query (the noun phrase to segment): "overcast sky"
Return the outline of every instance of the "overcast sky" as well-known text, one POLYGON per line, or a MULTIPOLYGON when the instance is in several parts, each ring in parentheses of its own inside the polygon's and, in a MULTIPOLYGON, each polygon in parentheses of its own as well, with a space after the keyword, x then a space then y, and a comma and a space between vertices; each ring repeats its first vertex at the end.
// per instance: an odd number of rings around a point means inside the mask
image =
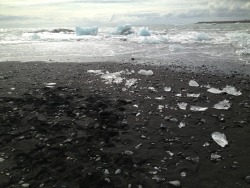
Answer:
POLYGON ((136 25, 165 24, 177 24, 194 23, 198 21, 231 20, 250 19, 250 0, 0 0, 0 27, 41 27, 52 26, 56 27, 82 25, 83 26, 90 26, 95 25, 99 26, 106 25, 113 25, 126 23, 130 23, 136 25))

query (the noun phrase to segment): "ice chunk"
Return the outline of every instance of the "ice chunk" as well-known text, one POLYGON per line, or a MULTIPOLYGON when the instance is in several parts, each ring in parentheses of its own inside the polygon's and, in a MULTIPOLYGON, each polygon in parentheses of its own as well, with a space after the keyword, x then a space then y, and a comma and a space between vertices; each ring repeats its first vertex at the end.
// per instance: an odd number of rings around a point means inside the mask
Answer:
POLYGON ((153 87, 148 87, 149 90, 156 92, 157 90, 153 87))
POLYGON ((205 41, 210 40, 209 36, 207 34, 203 33, 198 33, 195 38, 197 41, 205 41))
POLYGON ((164 100, 166 98, 162 96, 159 97, 155 97, 156 100, 164 100))
POLYGON ((122 71, 118 71, 120 72, 116 72, 112 73, 106 72, 106 74, 101 75, 101 78, 106 80, 106 84, 116 83, 117 84, 121 83, 123 80, 123 78, 121 78, 121 74, 125 72, 122 71))
POLYGON ((132 28, 133 27, 129 24, 124 24, 126 25, 118 25, 116 28, 115 32, 113 32, 113 34, 120 35, 127 35, 133 33, 132 28))
POLYGON ((162 110, 164 107, 164 105, 159 105, 158 108, 160 110, 162 110))
POLYGON ((192 97, 197 98, 201 95, 199 94, 187 93, 187 97, 192 97))
POLYGON ((238 96, 242 94, 239 90, 238 92, 235 87, 231 86, 228 86, 228 84, 223 90, 223 92, 227 92, 226 93, 231 95, 238 96))
POLYGON ((194 80, 190 80, 189 82, 189 86, 195 87, 199 87, 199 84, 194 80))
POLYGON ((141 27, 138 33, 139 36, 151 36, 151 32, 149 31, 147 27, 143 27, 142 29, 141 27))
POLYGON ((178 180, 174 180, 176 181, 169 181, 168 183, 176 187, 180 187, 181 185, 180 181, 178 180))
POLYGON ((177 103, 178 107, 183 110, 186 110, 187 106, 187 103, 181 102, 183 103, 177 103))
POLYGON ((215 133, 211 133, 213 134, 211 135, 213 140, 219 145, 222 147, 225 147, 225 145, 228 145, 228 142, 225 135, 223 133, 217 132, 213 132, 215 133))
POLYGON ((211 88, 207 90, 209 92, 214 94, 218 94, 223 93, 223 91, 215 88, 211 88))
POLYGON ((32 35, 31 38, 33 40, 40 40, 42 38, 36 33, 32 35))
POLYGON ((226 87, 221 90, 220 89, 212 88, 208 89, 207 91, 211 93, 217 94, 226 93, 230 95, 238 96, 242 94, 239 90, 238 92, 235 87, 231 86, 229 86, 227 85, 226 87))
POLYGON ((151 70, 141 70, 137 72, 139 73, 137 74, 146 75, 144 76, 149 76, 153 75, 153 71, 151 70))
POLYGON ((88 70, 87 73, 91 73, 99 75, 104 74, 101 70, 88 70))
POLYGON ((0 163, 4 161, 5 159, 0 157, 0 163))
POLYGON ((216 160, 221 158, 221 156, 215 153, 212 153, 211 156, 211 160, 216 160))
POLYGON ((76 26, 75 31, 77 36, 88 35, 97 35, 98 33, 98 27, 84 27, 76 26))
POLYGON ((50 88, 54 88, 56 84, 57 83, 47 83, 46 82, 45 87, 50 88))
POLYGON ((192 111, 205 111, 209 108, 207 107, 203 107, 195 106, 191 106, 190 109, 192 111))
POLYGON ((170 92, 171 91, 171 87, 164 87, 164 91, 166 92, 170 92))
POLYGON ((175 52, 181 51, 186 48, 182 46, 177 44, 174 44, 169 46, 169 50, 175 52))
POLYGON ((180 123, 178 126, 180 128, 181 128, 185 127, 185 123, 181 122, 180 123))
POLYGON ((137 83, 137 79, 133 78, 132 79, 126 80, 125 86, 129 88, 137 83))
POLYGON ((214 105, 215 110, 216 109, 220 109, 227 110, 229 109, 231 105, 228 100, 224 100, 214 105))

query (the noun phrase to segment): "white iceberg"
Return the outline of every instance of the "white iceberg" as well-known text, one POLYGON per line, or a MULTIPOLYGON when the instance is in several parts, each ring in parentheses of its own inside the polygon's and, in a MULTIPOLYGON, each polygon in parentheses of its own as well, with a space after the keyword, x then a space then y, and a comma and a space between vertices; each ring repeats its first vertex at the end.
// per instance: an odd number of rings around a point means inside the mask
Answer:
POLYGON ((205 41, 210 40, 209 36, 207 34, 203 33, 198 33, 195 38, 197 41, 205 41))
POLYGON ((189 86, 195 87, 199 87, 199 84, 194 80, 190 80, 189 82, 189 86))
POLYGON ((113 33, 113 34, 118 35, 127 35, 133 33, 132 28, 133 27, 129 24, 124 24, 126 25, 118 25, 113 33))
POLYGON ((31 38, 33 40, 40 40, 42 38, 37 34, 36 33, 32 35, 31 38))
POLYGON ((75 32, 77 36, 88 35, 97 35, 98 33, 98 27, 84 27, 76 26, 75 31, 75 32))
POLYGON ((149 31, 147 27, 143 27, 142 29, 141 27, 138 33, 139 36, 151 36, 151 32, 149 31))
POLYGON ((153 71, 151 70, 141 70, 137 72, 139 73, 137 74, 146 75, 144 76, 149 76, 153 75, 153 71))
POLYGON ((214 105, 215 110, 216 109, 220 109, 227 110, 229 109, 231 105, 228 100, 224 100, 214 105))
POLYGON ((219 145, 222 147, 226 147, 224 146, 228 145, 228 142, 225 135, 223 133, 217 132, 213 132, 215 133, 211 133, 213 134, 211 135, 213 140, 219 145))

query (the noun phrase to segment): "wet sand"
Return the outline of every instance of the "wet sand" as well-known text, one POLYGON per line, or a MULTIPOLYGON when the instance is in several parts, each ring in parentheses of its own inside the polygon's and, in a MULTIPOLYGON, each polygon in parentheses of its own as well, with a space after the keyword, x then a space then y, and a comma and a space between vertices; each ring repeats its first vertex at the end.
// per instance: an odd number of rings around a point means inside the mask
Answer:
POLYGON ((250 80, 249 76, 233 72, 228 74, 216 73, 204 65, 199 71, 188 70, 175 65, 161 66, 107 63, 72 64, 68 63, 37 63, 0 62, 0 71, 0 187, 60 187, 79 188, 122 187, 146 187, 221 188, 250 187, 250 176, 250 80), (121 73, 122 83, 109 83, 99 75, 86 72, 89 70, 99 70, 112 72, 125 71, 121 73), (208 92, 208 86, 221 89, 228 85, 233 86, 242 93, 239 97, 225 93, 215 94, 208 92), (212 132, 219 132, 225 134, 228 144, 224 148, 217 144, 211 137, 212 132), (228 110, 221 110, 213 108, 215 104, 226 99, 232 104, 228 110), (190 110, 191 105, 209 108, 203 112, 190 110), (137 73, 141 69, 153 71, 153 75, 145 76, 137 73), (126 81, 133 78, 137 80, 133 86, 126 86, 126 81), (183 102, 188 104, 186 110, 180 109, 177 104, 183 102), (189 80, 195 80, 200 87, 189 86, 189 80), (187 94, 200 94, 199 98, 187 97, 187 94), (164 87, 172 87, 170 92, 164 91, 164 87), (57 83, 49 87, 45 86, 49 83, 57 83), (182 128, 178 125, 182 122, 186 125, 182 128), (211 154, 218 157, 211 158, 211 154))

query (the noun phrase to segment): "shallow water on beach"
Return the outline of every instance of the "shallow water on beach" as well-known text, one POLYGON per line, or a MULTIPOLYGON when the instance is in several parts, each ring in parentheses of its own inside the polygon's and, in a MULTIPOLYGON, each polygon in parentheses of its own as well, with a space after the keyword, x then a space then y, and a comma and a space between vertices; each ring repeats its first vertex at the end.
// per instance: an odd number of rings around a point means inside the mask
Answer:
POLYGON ((189 60, 190 61, 210 61, 208 60, 217 61, 223 60, 224 61, 241 62, 246 64, 250 64, 250 24, 242 23, 236 24, 210 24, 174 25, 149 26, 149 30, 152 36, 139 36, 139 31, 142 26, 133 26, 129 35, 120 35, 114 34, 115 27, 99 27, 97 35, 90 35, 76 36, 74 28, 59 29, 57 28, 37 28, 15 29, 0 29, 0 61, 57 61, 61 62, 70 61, 78 62, 87 61, 91 58, 100 60, 101 59, 112 58, 131 57, 145 59, 183 61, 189 60))

